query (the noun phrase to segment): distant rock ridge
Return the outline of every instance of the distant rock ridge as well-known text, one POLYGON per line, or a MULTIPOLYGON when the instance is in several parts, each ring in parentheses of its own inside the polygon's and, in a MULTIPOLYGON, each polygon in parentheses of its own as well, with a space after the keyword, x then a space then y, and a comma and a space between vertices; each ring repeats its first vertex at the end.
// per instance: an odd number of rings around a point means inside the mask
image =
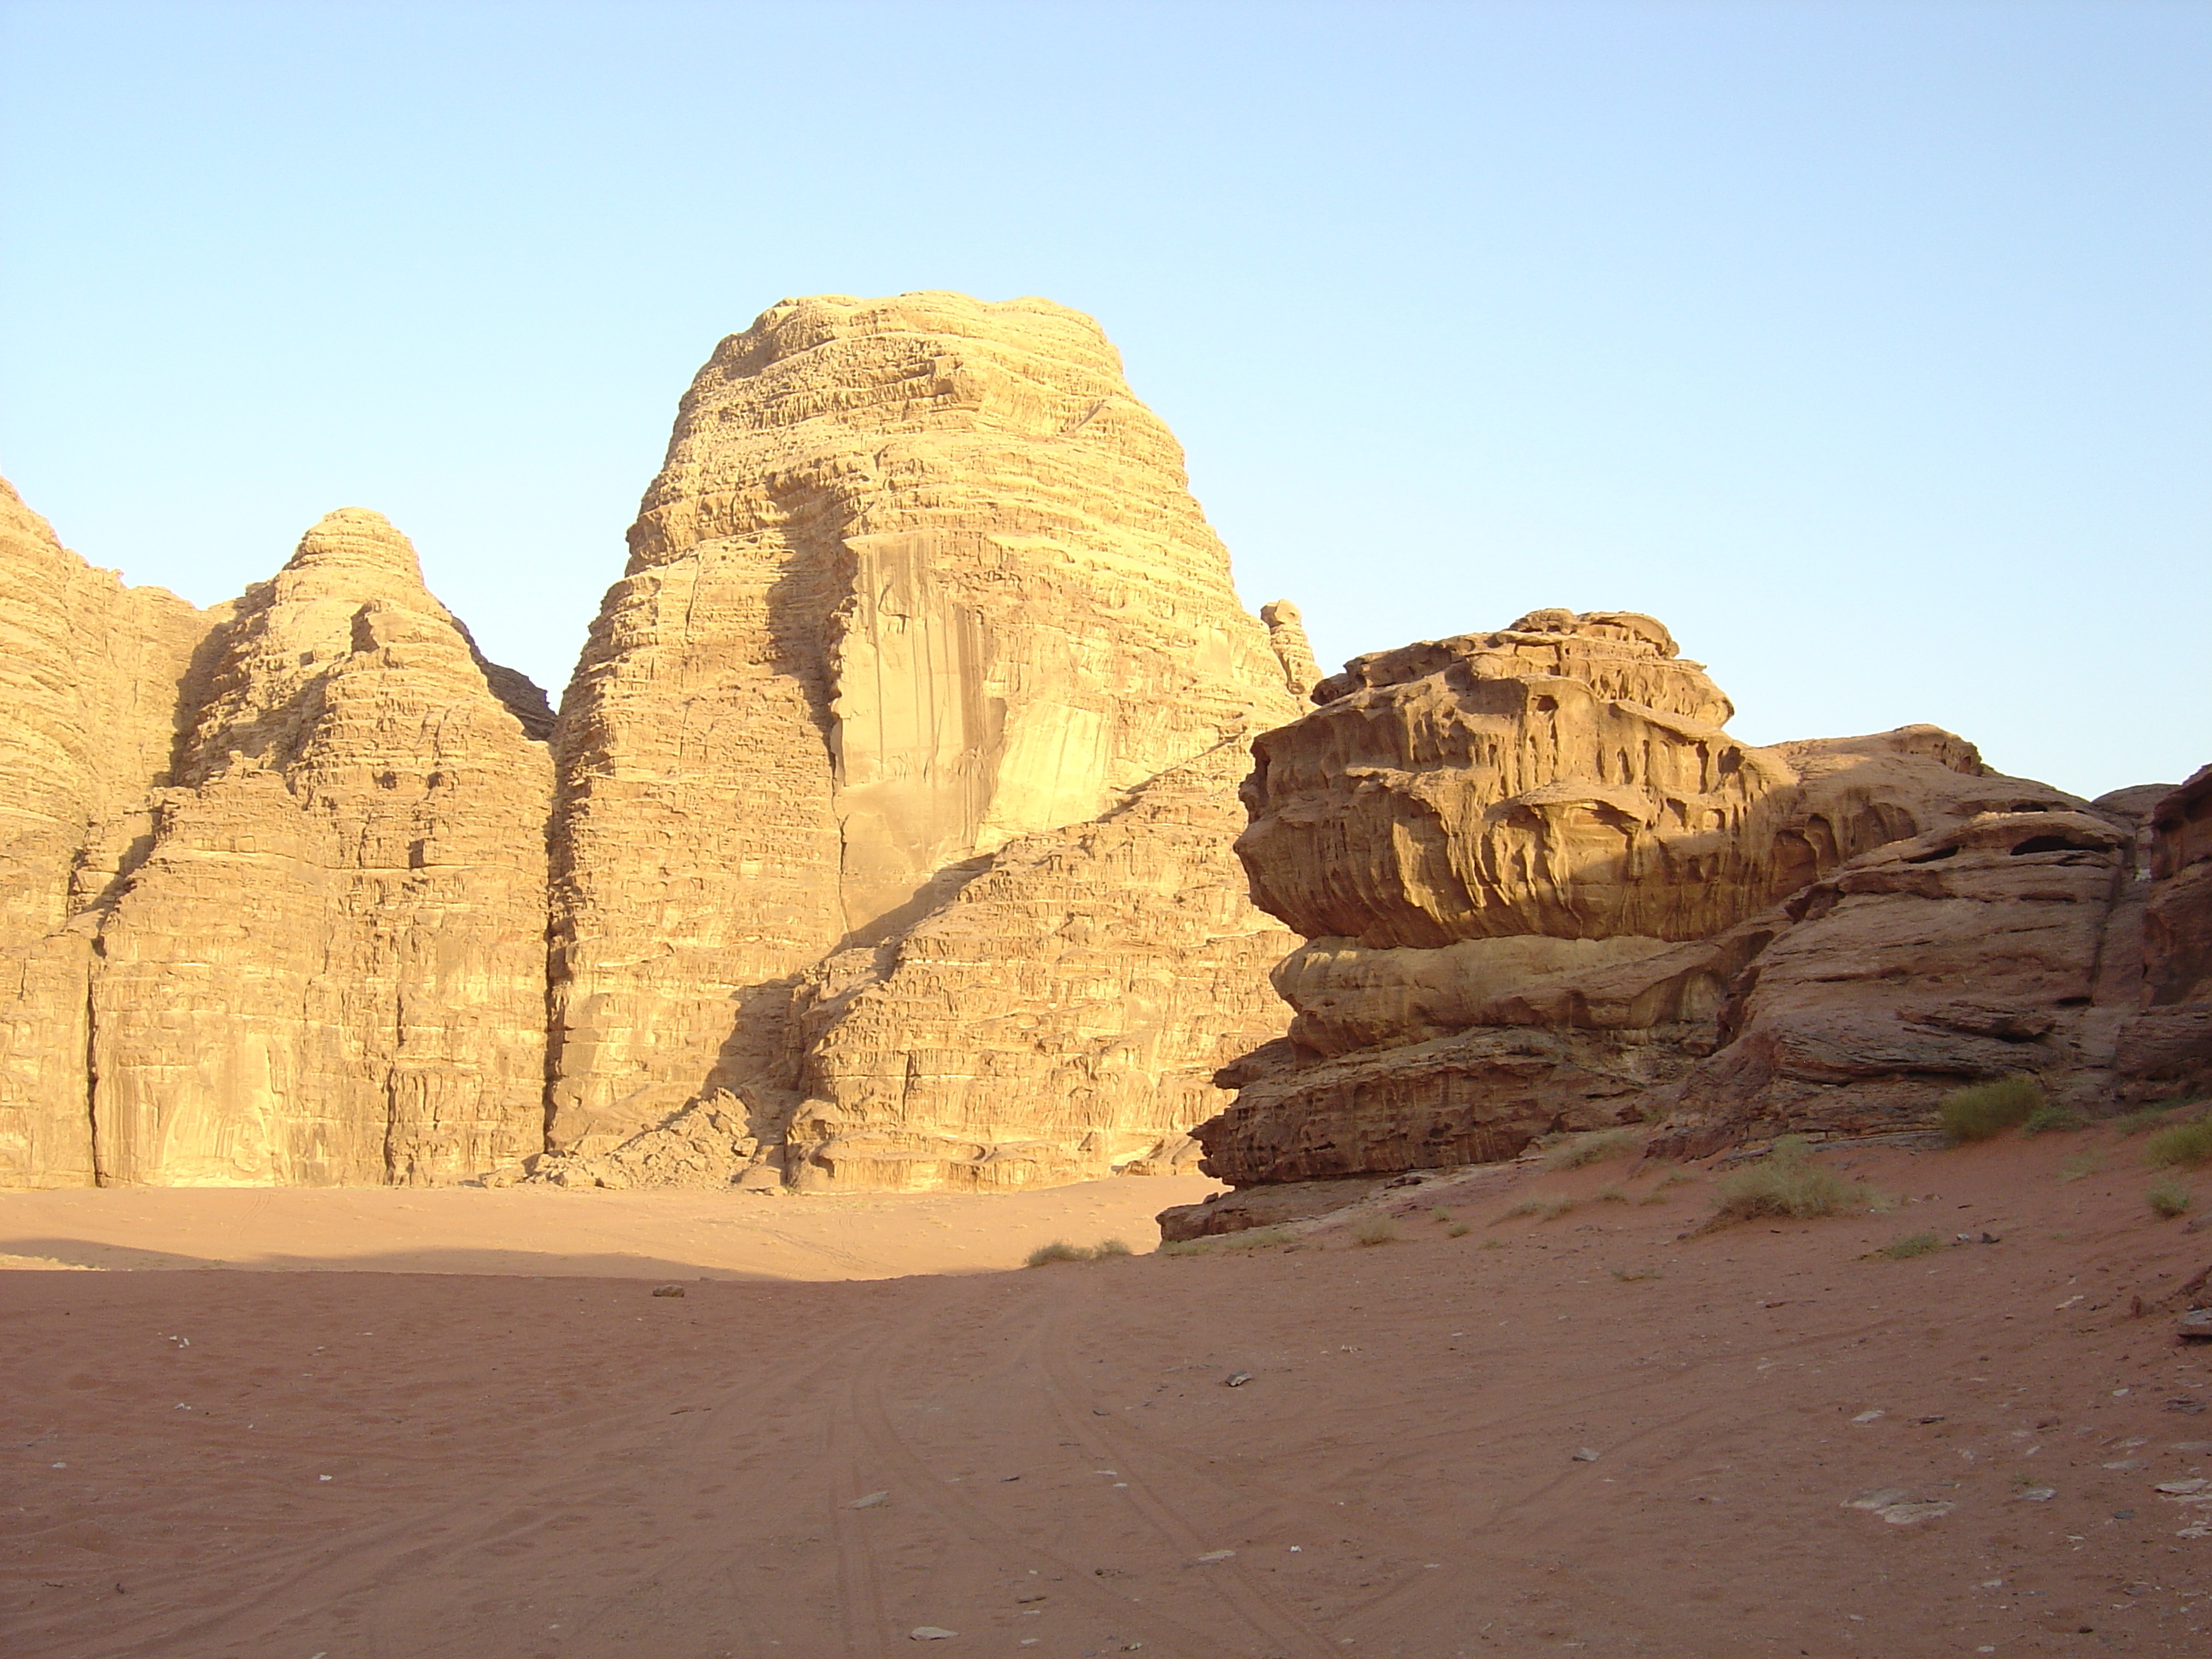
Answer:
POLYGON ((1245 613, 1166 428, 1129 392, 1115 351, 1091 319, 1046 301, 930 295, 786 301, 720 345, 695 381, 556 722, 536 686, 492 663, 424 587, 412 546, 377 514, 347 507, 313 526, 278 575, 211 611, 89 569, 9 491, 0 501, 6 725, 0 757, 0 1185, 420 1182, 538 1178, 596 1184, 1008 1187, 1188 1164, 1216 1068, 1281 1028, 1267 970, 1294 941, 1249 902, 1231 848, 1250 738, 1292 717, 1316 672, 1292 608, 1245 613))
MULTIPOLYGON (((1195 1130, 1208 1171, 1244 1188, 1334 1181, 1511 1157, 1543 1134, 1661 1119, 1660 1145, 1697 1152, 1778 1132, 1851 1135, 1929 1125, 1942 1096, 1966 1082, 2026 1071, 2089 1112, 2200 1085, 2212 1071, 2210 768, 2179 790, 2128 790, 2093 803, 1988 770, 1972 745, 1936 727, 1755 747, 1725 733, 1730 703, 1650 617, 1540 611, 1501 629, 1366 655, 1314 689, 1315 710, 1256 741, 1238 850, 1259 903, 1305 938, 1273 976, 1294 1017, 1289 1033, 1223 1070, 1236 1102, 1195 1130)), ((1169 1212, 1169 1231, 1191 1236, 1293 1203, 1169 1212)))

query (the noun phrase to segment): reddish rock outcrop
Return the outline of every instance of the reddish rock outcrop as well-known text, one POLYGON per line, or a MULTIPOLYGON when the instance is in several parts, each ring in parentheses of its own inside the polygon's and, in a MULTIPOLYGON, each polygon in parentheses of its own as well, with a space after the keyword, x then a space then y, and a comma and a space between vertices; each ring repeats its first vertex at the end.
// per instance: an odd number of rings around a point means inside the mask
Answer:
POLYGON ((2190 790, 2083 802, 2040 784, 1991 774, 1969 744, 1932 727, 1754 748, 1727 736, 1728 701, 1650 617, 1544 611, 1503 629, 1365 656, 1316 689, 1314 713, 1258 740, 1243 797, 1252 821, 1237 844, 1260 903, 1308 938, 1274 975, 1295 1016, 1289 1036, 1223 1072, 1237 1101, 1196 1131, 1209 1171, 1240 1184, 1331 1180, 1511 1156, 1543 1133, 1664 1116, 1668 1145, 1705 1147, 1779 1130, 1845 1134, 1927 1124, 1942 1095, 1964 1081, 2028 1071, 2092 1107, 2125 1095, 2156 1050, 2167 1075, 2194 1039, 2199 918, 2190 790), (2136 892, 2146 812, 2163 860, 2148 900, 2136 892), (2145 993, 2139 935, 2148 934, 2156 988, 2145 993), (2167 997, 2185 1012, 2144 1011, 2146 995, 2167 997))

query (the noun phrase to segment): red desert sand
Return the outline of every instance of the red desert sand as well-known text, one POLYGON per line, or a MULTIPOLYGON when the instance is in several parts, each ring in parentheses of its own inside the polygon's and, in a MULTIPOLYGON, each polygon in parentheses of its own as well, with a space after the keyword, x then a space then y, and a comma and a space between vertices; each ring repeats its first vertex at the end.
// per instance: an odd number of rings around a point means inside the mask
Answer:
POLYGON ((1010 1198, 793 1199, 589 1193, 106 1192, 0 1199, 0 1249, 21 1258, 196 1270, 0 1273, 0 1400, 9 1443, 0 1649, 12 1659, 616 1659, 963 1653, 1224 1656, 2197 1654, 2212 1650, 2212 1348, 2180 1344, 2171 1300, 2212 1258, 2212 1230, 2152 1214, 2135 1143, 2101 1130, 1932 1153, 1857 1148, 1827 1154, 1897 1208, 1703 1231, 1711 1170, 1615 1163, 1549 1174, 1529 1164, 1395 1190, 1281 1242, 1009 1269, 1037 1241, 1154 1243, 1141 1211, 1196 1196, 1197 1182, 1124 1181, 1010 1198), (1564 1213, 1500 1217, 1530 1197, 1577 1199, 1564 1213), (1899 1258, 1879 1248, 1925 1232, 1942 1244, 1899 1258))

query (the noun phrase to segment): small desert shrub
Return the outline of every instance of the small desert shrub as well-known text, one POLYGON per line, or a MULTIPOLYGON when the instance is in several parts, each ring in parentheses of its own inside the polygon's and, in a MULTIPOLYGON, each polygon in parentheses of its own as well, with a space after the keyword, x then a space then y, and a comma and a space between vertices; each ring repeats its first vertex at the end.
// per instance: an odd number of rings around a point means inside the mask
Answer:
POLYGON ((1356 1224, 1352 1234, 1355 1244, 1365 1247, 1377 1246, 1395 1242, 1400 1237, 1396 1226, 1389 1218, 1382 1217, 1370 1217, 1356 1224))
POLYGON ((1641 1206, 1652 1206, 1668 1202, 1670 1191, 1675 1187, 1691 1183, 1693 1178, 1679 1168, 1668 1171, 1656 1185, 1636 1201, 1641 1206))
POLYGON ((1448 1237, 1465 1237, 1473 1231, 1471 1224, 1462 1221, 1455 1221, 1445 1229, 1448 1237))
POLYGON ((1989 1139, 2006 1129, 2021 1127, 2048 1103, 2041 1085, 2036 1079, 2022 1074, 1961 1088, 1948 1095, 1941 1104, 1940 1117, 1943 1129, 1954 1145, 1989 1139))
POLYGON ((2161 1218, 2174 1218, 2186 1213, 2192 1206, 2192 1195, 2187 1188, 2178 1180, 2170 1179, 2154 1185, 2146 1194, 2146 1202, 2154 1213, 2161 1218))
POLYGON ((1893 1260, 1906 1260, 1935 1252, 1942 1248, 1942 1239, 1933 1231, 1916 1233, 1901 1237, 1879 1248, 1876 1254, 1893 1260))
POLYGON ((1510 1206, 1497 1218, 1492 1224, 1509 1220, 1532 1217, 1540 1221, 1554 1220, 1576 1207, 1576 1200, 1564 1197, 1525 1199, 1510 1206))
POLYGON ((2071 1182, 2100 1172, 2105 1164, 2106 1158, 2102 1152, 2094 1151, 2078 1154, 2065 1160, 2057 1172, 2057 1179, 2063 1182, 2071 1182))
POLYGON ((2169 1102, 2144 1106, 2108 1120, 2108 1127, 2124 1138, 2164 1126, 2179 1103, 2169 1102))
POLYGON ((1595 1201, 1602 1203, 1626 1204, 1632 1202, 1630 1196, 1622 1188, 1615 1185, 1601 1189, 1595 1195, 1595 1201))
POLYGON ((2154 1167, 2197 1167, 2212 1160, 2212 1115, 2191 1121, 2172 1125, 2154 1132, 2143 1148, 2143 1162, 2154 1167))
POLYGON ((1610 1274, 1617 1280, 1626 1283, 1643 1282, 1658 1279, 1662 1276, 1656 1269, 1642 1267, 1628 1267, 1617 1266, 1609 1268, 1610 1274))
POLYGON ((1038 1267, 1065 1261, 1090 1261, 1133 1255, 1133 1252, 1128 1244, 1118 1238, 1109 1238, 1091 1248, 1086 1248, 1061 1240, 1056 1240, 1030 1252, 1025 1266, 1038 1267))
POLYGON ((1298 1241, 1286 1227, 1271 1226, 1162 1244, 1158 1254, 1170 1256, 1192 1256, 1223 1251, 1245 1251, 1280 1245, 1295 1245, 1298 1241))
POLYGON ((1452 1212, 1444 1207, 1432 1207, 1429 1212, 1431 1219, 1440 1224, 1449 1224, 1453 1218, 1452 1212))
POLYGON ((1811 1218, 1865 1207, 1870 1194, 1862 1184, 1809 1161, 1808 1146, 1799 1137, 1786 1136, 1778 1140, 1766 1158, 1720 1177, 1715 1187, 1716 1221, 1742 1220, 1760 1217, 1811 1218))
POLYGON ((2076 1110, 2054 1103, 2046 1102, 2033 1110, 2021 1126, 2023 1136, 2032 1137, 2046 1133, 2078 1131, 2087 1127, 2087 1121, 2076 1110))
POLYGON ((1641 1138, 1635 1130, 1625 1127, 1602 1130, 1571 1137, 1547 1148, 1543 1162, 1547 1170, 1569 1170, 1602 1161, 1629 1157, 1638 1148, 1641 1138))

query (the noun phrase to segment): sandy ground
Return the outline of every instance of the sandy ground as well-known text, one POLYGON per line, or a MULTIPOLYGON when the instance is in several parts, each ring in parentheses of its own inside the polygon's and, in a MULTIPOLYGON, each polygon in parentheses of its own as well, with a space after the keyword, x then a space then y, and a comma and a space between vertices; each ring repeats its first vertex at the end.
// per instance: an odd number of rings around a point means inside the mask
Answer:
POLYGON ((1197 1176, 1115 1179, 1019 1194, 817 1195, 560 1189, 132 1189, 0 1193, 0 1265, 125 1268, 228 1267, 543 1275, 668 1276, 816 1280, 860 1279, 1018 1267, 1036 1246, 1064 1237, 1090 1243, 1116 1236, 1141 1251, 1158 1243, 1157 1212, 1221 1191, 1221 1183, 1197 1176))
MULTIPOLYGON (((904 1654, 1243 1656, 2186 1654, 2212 1653, 2212 1507, 2160 1487, 2212 1480, 2212 1350, 2178 1346, 2170 1316, 2133 1315, 2212 1261, 2212 1231, 2150 1216, 2132 1144, 2098 1133, 1942 1153, 1861 1152, 1854 1174, 1911 1201, 1893 1213, 1686 1235, 1705 1212, 1704 1176, 1661 1193, 1662 1171, 1508 1172, 1385 1196, 1400 1237, 1368 1249, 1340 1221, 1301 1246, 871 1280, 886 1257, 839 1235, 854 1279, 823 1282, 823 1237, 776 1238, 783 1279, 698 1208, 609 1194, 538 1194, 592 1261, 651 1261, 652 1277, 560 1276, 532 1209, 426 1211, 422 1237, 363 1255, 356 1194, 113 1194, 76 1195, 0 1249, 83 1260, 129 1236, 159 1258, 422 1266, 500 1247, 467 1231, 499 1214, 528 1273, 30 1271, 0 1274, 0 1650, 13 1658, 651 1659, 904 1654), (1866 1253, 1917 1231, 1993 1237, 1900 1261, 1866 1253), (1555 1219, 1496 1218, 1531 1193, 1583 1200, 1555 1219)), ((978 1265, 1006 1261, 1014 1200, 868 1200, 890 1218, 976 1213, 978 1265)), ((1091 1194, 1071 1189, 1061 1235, 1103 1233, 1091 1194)), ((948 1242, 908 1224, 896 1248, 941 1267, 948 1242)))

